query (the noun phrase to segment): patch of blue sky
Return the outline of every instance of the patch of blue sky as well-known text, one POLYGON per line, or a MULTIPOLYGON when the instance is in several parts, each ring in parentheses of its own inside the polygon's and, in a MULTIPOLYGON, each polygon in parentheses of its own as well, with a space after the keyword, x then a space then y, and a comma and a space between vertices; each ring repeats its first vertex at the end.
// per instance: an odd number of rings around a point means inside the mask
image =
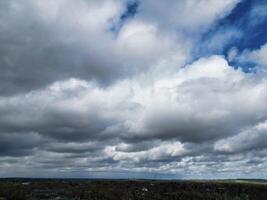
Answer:
POLYGON ((267 0, 245 0, 238 5, 229 16, 222 20, 221 24, 225 24, 230 27, 235 27, 240 30, 242 30, 244 34, 236 40, 232 40, 230 44, 232 46, 236 46, 240 51, 246 49, 257 49, 261 46, 266 43, 267 39, 267 0))
MULTIPOLYGON (((235 7, 229 15, 220 20, 215 24, 206 32, 201 36, 196 49, 193 51, 195 58, 203 56, 207 56, 215 54, 222 54, 226 56, 231 48, 235 47, 240 52, 247 50, 254 50, 259 48, 267 42, 267 0, 243 0, 235 7)), ((252 63, 237 63, 239 62, 234 60, 229 62, 231 64, 238 65, 242 68, 244 72, 253 72, 256 70, 252 69, 256 66, 252 63)))
POLYGON ((116 35, 120 30, 124 23, 128 20, 134 17, 136 14, 138 10, 139 5, 139 1, 135 0, 127 0, 127 5, 125 10, 120 17, 119 22, 118 20, 115 24, 114 22, 110 28, 110 31, 116 35))

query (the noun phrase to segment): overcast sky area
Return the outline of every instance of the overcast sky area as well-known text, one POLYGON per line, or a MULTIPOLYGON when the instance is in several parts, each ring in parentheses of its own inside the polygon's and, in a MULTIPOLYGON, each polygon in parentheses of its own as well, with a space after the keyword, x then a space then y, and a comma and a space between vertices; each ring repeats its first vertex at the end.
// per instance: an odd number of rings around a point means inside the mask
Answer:
POLYGON ((180 179, 203 178, 267 178, 267 5, 267 0, 59 0, 0 0, 0 173, 0 177, 47 177, 90 178, 176 178, 180 179))

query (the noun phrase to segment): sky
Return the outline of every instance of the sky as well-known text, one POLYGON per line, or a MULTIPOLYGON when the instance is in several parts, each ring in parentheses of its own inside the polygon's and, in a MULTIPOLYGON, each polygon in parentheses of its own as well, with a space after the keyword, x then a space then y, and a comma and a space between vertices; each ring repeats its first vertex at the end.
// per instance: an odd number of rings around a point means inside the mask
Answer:
POLYGON ((0 173, 0 177, 115 178, 190 179, 244 178, 267 178, 267 0, 163 0, 10 0, 0 2, 0 173))

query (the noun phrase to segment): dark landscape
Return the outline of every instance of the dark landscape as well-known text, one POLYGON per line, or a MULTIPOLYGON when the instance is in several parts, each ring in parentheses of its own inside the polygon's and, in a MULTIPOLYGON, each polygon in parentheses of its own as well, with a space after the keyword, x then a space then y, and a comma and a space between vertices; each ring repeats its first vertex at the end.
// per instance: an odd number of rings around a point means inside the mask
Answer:
POLYGON ((39 200, 43 199, 80 200, 145 200, 207 200, 266 200, 267 194, 267 182, 264 180, 222 180, 206 181, 202 180, 180 181, 144 180, 102 180, 68 179, 1 179, 0 184, 0 200, 39 200))

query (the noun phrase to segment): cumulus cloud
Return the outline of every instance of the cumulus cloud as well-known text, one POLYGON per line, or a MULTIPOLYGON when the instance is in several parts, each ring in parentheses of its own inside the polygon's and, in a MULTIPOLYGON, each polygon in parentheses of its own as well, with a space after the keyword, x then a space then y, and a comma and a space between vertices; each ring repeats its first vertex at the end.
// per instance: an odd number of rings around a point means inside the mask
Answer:
POLYGON ((263 69, 265 69, 267 66, 267 57, 266 59, 267 51, 267 44, 265 44, 260 47, 260 48, 255 50, 251 50, 247 49, 242 52, 237 59, 238 61, 243 62, 250 62, 255 63, 260 67, 263 69))
MULTIPOLYGON (((38 142, 26 143, 26 149, 33 148, 37 150, 28 152, 33 158, 41 152, 57 156, 64 155, 61 164, 51 162, 49 165, 61 167, 71 165, 73 159, 83 167, 96 167, 105 168, 105 163, 112 163, 113 167, 122 169, 140 167, 144 166, 148 162, 172 162, 181 160, 183 157, 196 156, 198 152, 208 153, 233 151, 243 145, 249 134, 253 134, 251 144, 257 147, 262 134, 258 134, 254 127, 266 120, 267 114, 265 103, 267 99, 267 80, 258 78, 254 75, 246 74, 229 66, 224 57, 220 56, 214 56, 203 58, 181 69, 171 77, 159 79, 149 84, 142 79, 136 78, 122 81, 107 88, 101 88, 93 82, 76 79, 70 79, 54 83, 46 88, 25 94, 1 98, 0 105, 1 119, 0 117, 1 130, 6 131, 11 135, 15 133, 37 133, 42 146, 38 142), (249 133, 241 131, 252 128, 249 133), (212 148, 213 142, 215 146, 214 152, 212 148), (238 146, 235 141, 240 141, 238 146)), ((147 166, 148 171, 155 166, 147 166)), ((1 135, 4 141, 5 135, 1 135)), ((5 140, 6 145, 10 142, 5 140)), ((261 148, 265 147, 263 142, 261 148)))
MULTIPOLYGON (((0 3, 0 39, 2 43, 0 51, 0 177, 9 174, 36 176, 41 170, 52 176, 66 176, 66 173, 76 173, 82 177, 94 172, 103 172, 168 173, 186 177, 201 177, 205 171, 206 176, 222 176, 236 174, 236 166, 240 165, 243 170, 251 173, 251 166, 257 166, 258 172, 264 172, 266 150, 267 90, 267 81, 263 72, 245 73, 238 67, 228 63, 244 57, 245 52, 240 54, 236 47, 229 51, 227 59, 222 55, 203 56, 216 52, 222 52, 225 44, 239 33, 222 30, 200 45, 201 35, 229 13, 241 1, 231 0, 218 2, 206 0, 174 1, 163 2, 157 1, 140 1, 136 3, 137 9, 131 14, 127 13, 129 4, 136 1, 115 0, 91 1, 79 0, 74 2, 69 0, 50 1, 32 0, 22 1, 12 0, 0 3), (204 51, 204 46, 206 51, 194 61, 196 51, 204 51)), ((257 50, 246 52, 247 58, 256 62, 261 66, 265 66, 265 45, 257 50)))
POLYGON ((215 150, 232 153, 235 152, 241 151, 254 150, 265 149, 267 146, 266 142, 267 132, 267 128, 266 121, 264 122, 260 122, 260 123, 245 130, 232 137, 225 139, 219 140, 215 145, 215 150))
POLYGON ((140 15, 146 19, 165 27, 165 26, 173 28, 175 26, 186 31, 195 31, 200 28, 204 28, 208 26, 212 23, 218 18, 221 18, 231 11, 235 5, 240 1, 238 0, 228 0, 219 2, 215 2, 210 0, 196 1, 198 0, 181 1, 177 1, 169 0, 165 2, 149 0, 147 1, 142 1, 140 7, 140 15))
POLYGON ((90 80, 94 80, 102 85, 106 85, 128 76, 145 71, 162 60, 167 58, 176 56, 178 64, 184 63, 186 58, 187 48, 182 49, 180 44, 173 42, 175 38, 166 33, 160 32, 158 27, 140 20, 134 20, 128 23, 123 27, 118 36, 114 36, 111 29, 114 24, 119 23, 120 17, 126 9, 126 2, 116 0, 90 1, 81 0, 74 2, 66 0, 57 2, 51 1, 44 2, 40 1, 30 1, 22 2, 13 0, 7 3, 2 3, 1 10, 1 34, 0 38, 3 42, 1 46, 1 56, 0 60, 1 64, 1 94, 12 94, 20 92, 25 92, 43 87, 56 81, 74 77, 90 80))

